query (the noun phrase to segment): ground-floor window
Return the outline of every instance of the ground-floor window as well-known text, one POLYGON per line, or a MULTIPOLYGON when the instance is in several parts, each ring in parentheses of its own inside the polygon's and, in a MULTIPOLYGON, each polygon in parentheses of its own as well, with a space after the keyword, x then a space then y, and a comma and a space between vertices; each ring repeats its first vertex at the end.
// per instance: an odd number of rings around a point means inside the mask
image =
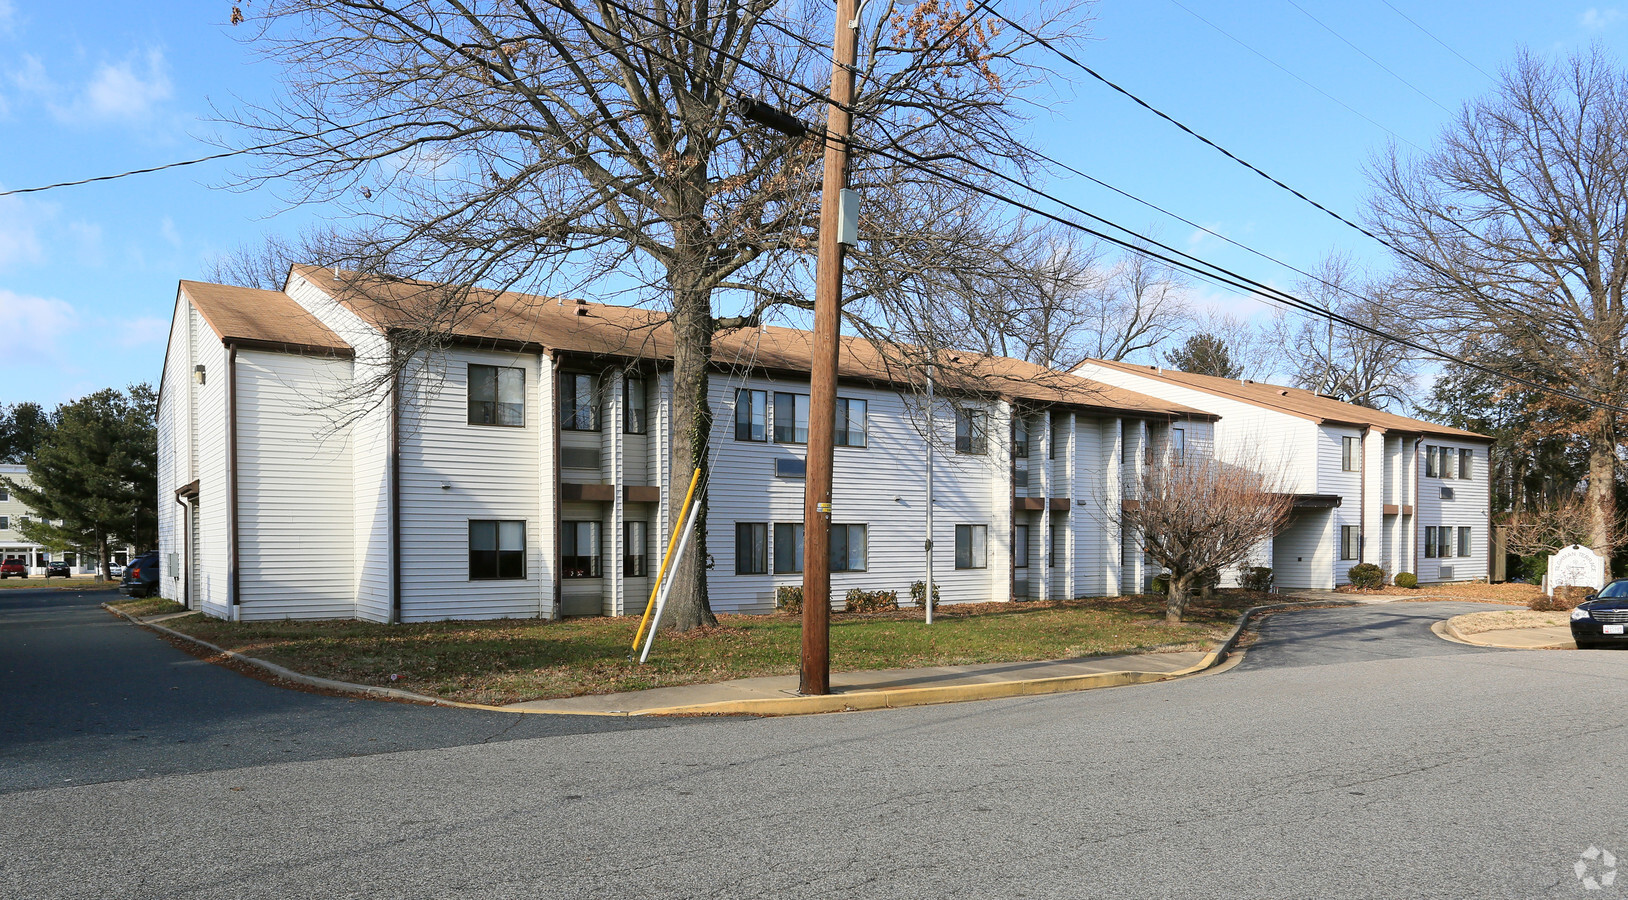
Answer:
MULTIPOLYGON (((1425 526, 1424 531, 1425 557, 1430 558, 1450 558, 1454 557, 1453 538, 1453 528, 1449 526, 1425 526)), ((1467 539, 1461 539, 1461 546, 1468 547, 1467 539)), ((1468 556, 1467 552, 1459 554, 1468 556)))
POLYGON ((570 578, 593 578, 602 576, 601 523, 597 521, 562 521, 561 540, 561 577, 570 578))
POLYGON ((764 574, 768 572, 767 563, 768 523, 754 523, 738 522, 736 526, 735 557, 736 561, 736 574, 764 574))
POLYGON ((631 520, 624 522, 624 577, 642 577, 648 575, 647 522, 631 520))
POLYGON ((1051 523, 1049 527, 1049 557, 1047 563, 1048 568, 1058 566, 1060 559, 1066 555, 1066 534, 1065 527, 1057 523, 1051 523))
POLYGON ((1014 525, 1013 538, 1013 568, 1029 568, 1029 526, 1021 525, 1014 525))
POLYGON ((1471 555, 1471 528, 1468 526, 1462 526, 1457 529, 1457 554, 1461 557, 1466 557, 1471 555))
POLYGON ((803 523, 775 523, 773 535, 774 574, 788 574, 801 573, 803 569, 805 532, 803 523))
POLYGON ((1359 528, 1354 525, 1342 525, 1341 530, 1341 560, 1354 560, 1358 558, 1360 541, 1359 528))
POLYGON ((960 569, 978 569, 987 567, 987 525, 979 525, 967 524, 955 526, 955 568, 960 569))
POLYGON ((525 521, 469 520, 469 579, 525 579, 525 521))
POLYGON ((831 525, 829 550, 830 570, 834 572, 865 571, 868 567, 867 526, 862 524, 831 525))

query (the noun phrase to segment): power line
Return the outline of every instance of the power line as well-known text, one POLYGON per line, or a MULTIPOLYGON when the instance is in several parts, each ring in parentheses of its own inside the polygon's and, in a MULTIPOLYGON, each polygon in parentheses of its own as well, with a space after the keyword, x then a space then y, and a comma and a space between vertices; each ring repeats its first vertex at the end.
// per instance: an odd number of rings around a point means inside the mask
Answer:
MULTIPOLYGON (((1373 125, 1398 140, 1420 149, 1417 145, 1393 131, 1376 120, 1358 110, 1284 66, 1251 45, 1232 34, 1177 0, 1171 0, 1172 3, 1219 33, 1319 94, 1373 125)), ((1003 21, 1011 22, 1002 15, 1003 21)))
POLYGON ((1411 24, 1462 61, 1492 81, 1497 81, 1495 77, 1483 69, 1412 18, 1399 9, 1388 0, 1381 0, 1381 2, 1399 16, 1411 24))
POLYGON ((1314 22, 1381 69, 1422 97, 1450 114, 1452 111, 1428 94, 1391 69, 1311 13, 1294 0, 1285 0, 1314 22))

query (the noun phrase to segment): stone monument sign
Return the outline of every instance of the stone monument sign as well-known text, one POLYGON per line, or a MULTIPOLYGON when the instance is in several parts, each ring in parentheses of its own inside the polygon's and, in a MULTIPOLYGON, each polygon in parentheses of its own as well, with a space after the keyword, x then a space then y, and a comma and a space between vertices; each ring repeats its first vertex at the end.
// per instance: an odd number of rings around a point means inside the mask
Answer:
POLYGON ((1567 586, 1587 587, 1594 592, 1603 588, 1606 582, 1606 560, 1594 553, 1590 548, 1575 543, 1550 556, 1544 586, 1546 593, 1552 597, 1556 588, 1567 586))

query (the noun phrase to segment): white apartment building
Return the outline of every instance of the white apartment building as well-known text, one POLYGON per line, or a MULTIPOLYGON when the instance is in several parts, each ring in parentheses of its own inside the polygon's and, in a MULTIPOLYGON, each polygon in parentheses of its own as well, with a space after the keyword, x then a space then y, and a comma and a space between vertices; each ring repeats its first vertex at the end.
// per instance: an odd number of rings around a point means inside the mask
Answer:
MULTIPOLYGON (((460 323, 443 351, 412 358, 398 376, 388 376, 392 332, 430 285, 362 283, 320 268, 296 266, 282 292, 181 281, 161 384, 158 422, 162 593, 208 614, 234 619, 355 618, 384 621, 641 613, 690 474, 672 471, 671 332, 650 311, 508 293, 486 295, 478 312, 460 323)), ((902 602, 924 574, 929 536, 936 583, 947 603, 1118 593, 1137 589, 1153 575, 1135 540, 1106 524, 1139 466, 1159 464, 1173 453, 1209 453, 1215 414, 1007 359, 970 357, 951 367, 984 387, 976 392, 943 384, 931 411, 870 343, 844 338, 840 359, 833 515, 833 601, 852 589, 898 591, 902 602), (928 453, 934 460, 932 535, 925 528, 928 453)), ((720 333, 715 339, 706 538, 710 602, 718 612, 768 612, 778 586, 800 584, 811 335, 800 330, 766 327, 720 333)))
POLYGON ((1492 535, 1489 454, 1491 437, 1355 405, 1305 390, 1276 385, 1185 373, 1151 366, 1092 359, 1074 371, 1082 377, 1214 413, 1220 417, 1214 429, 1215 453, 1222 460, 1239 460, 1282 476, 1287 490, 1295 494, 1295 509, 1288 523, 1259 555, 1258 564, 1272 566, 1279 588, 1329 588, 1348 582, 1347 571, 1361 561, 1379 565, 1388 575, 1412 571, 1422 583, 1487 579, 1492 535))
MULTIPOLYGON (((93 553, 85 554, 68 551, 54 553, 44 546, 24 539, 19 527, 22 523, 38 517, 4 484, 0 482, 0 561, 21 560, 27 567, 31 577, 44 576, 46 564, 54 560, 66 562, 75 575, 94 575, 101 565, 93 553)), ((0 464, 0 477, 32 489, 33 483, 25 466, 18 464, 0 464)), ((133 549, 127 547, 114 550, 111 554, 113 563, 123 566, 130 557, 133 549)))

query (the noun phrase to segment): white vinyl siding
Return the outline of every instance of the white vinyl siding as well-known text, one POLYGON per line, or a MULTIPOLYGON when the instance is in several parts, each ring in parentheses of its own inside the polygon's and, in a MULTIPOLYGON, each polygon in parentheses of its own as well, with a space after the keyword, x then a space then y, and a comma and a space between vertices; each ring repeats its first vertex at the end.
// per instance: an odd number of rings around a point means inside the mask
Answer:
POLYGON ((354 561, 351 480, 352 458, 348 431, 336 431, 335 417, 326 402, 351 380, 351 361, 240 349, 238 356, 238 426, 241 619, 250 620, 317 617, 342 618, 354 614, 354 561))
POLYGON ((157 443, 158 532, 160 552, 160 595, 177 603, 183 600, 185 584, 181 567, 185 562, 184 550, 186 510, 176 499, 175 490, 193 481, 191 443, 193 439, 191 412, 192 352, 189 332, 190 303, 178 297, 170 331, 160 389, 160 402, 156 423, 157 443), (171 566, 172 554, 177 565, 171 566))

